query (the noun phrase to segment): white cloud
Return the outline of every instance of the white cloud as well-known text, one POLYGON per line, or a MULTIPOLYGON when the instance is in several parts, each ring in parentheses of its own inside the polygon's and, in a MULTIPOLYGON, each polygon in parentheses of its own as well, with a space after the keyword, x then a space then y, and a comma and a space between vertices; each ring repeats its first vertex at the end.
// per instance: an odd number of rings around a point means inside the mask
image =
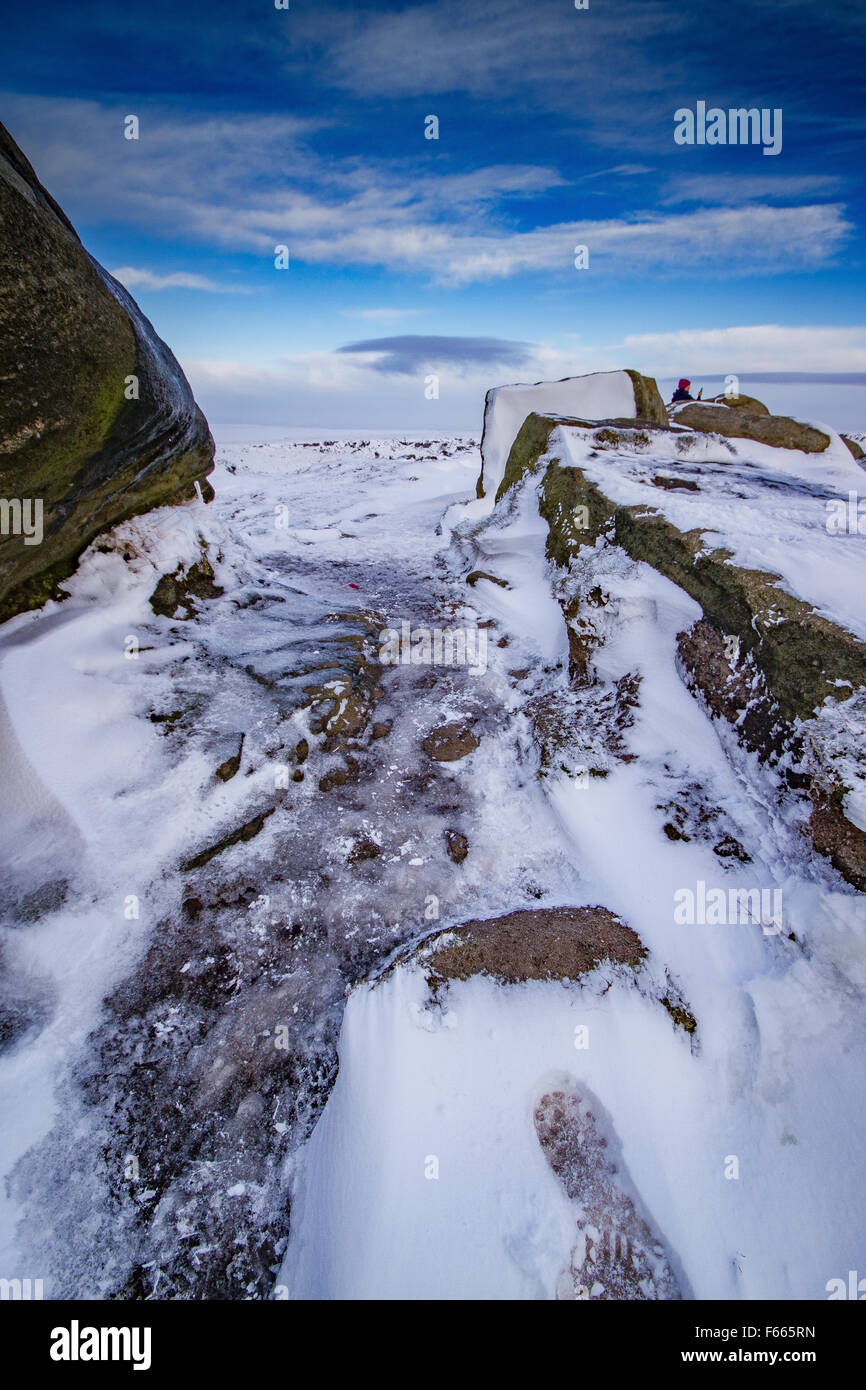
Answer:
POLYGON ((369 364, 338 353, 314 352, 287 357, 267 367, 254 368, 243 362, 182 359, 182 365, 199 402, 212 424, 229 423, 269 424, 322 429, 328 438, 332 429, 385 429, 423 428, 431 431, 480 430, 485 391, 491 383, 489 371, 468 374, 457 368, 440 370, 440 397, 433 401, 426 399, 424 376, 386 376, 373 370, 369 364))
MULTIPOLYGON (((482 361, 443 360, 439 369, 446 387, 466 391, 482 402, 487 387, 509 381, 552 380, 589 371, 633 367, 660 378, 682 375, 777 372, 853 373, 866 371, 866 326, 837 328, 770 324, 630 335, 618 342, 581 341, 577 339, 567 344, 519 344, 524 359, 518 368, 482 361)), ((231 391, 283 400, 287 392, 318 394, 324 401, 336 395, 362 397, 372 389, 381 390, 383 374, 372 355, 321 350, 284 355, 262 366, 238 360, 192 359, 182 363, 195 389, 215 396, 231 391)), ((415 382, 421 390, 428 367, 420 357, 415 382)), ((393 385, 403 391, 404 371, 395 371, 393 385)))
POLYGON ((721 173, 723 174, 680 176, 670 179, 662 191, 661 202, 670 205, 687 202, 696 202, 729 205, 754 201, 773 202, 826 196, 839 192, 842 181, 839 177, 825 174, 811 175, 774 175, 721 173))
POLYGON ((727 274, 766 274, 818 267, 831 261, 852 230, 840 204, 817 204, 784 209, 755 205, 634 218, 569 221, 518 232, 499 225, 480 210, 452 223, 432 222, 426 200, 440 196, 434 180, 426 183, 423 200, 395 199, 377 206, 363 197, 338 206, 308 199, 279 198, 277 207, 260 199, 257 205, 223 215, 217 228, 215 210, 204 206, 186 210, 191 231, 208 233, 231 249, 257 250, 270 256, 276 243, 286 241, 296 262, 366 266, 418 274, 428 281, 457 285, 543 272, 573 273, 574 246, 588 245, 592 270, 614 269, 620 276, 676 270, 721 271, 727 274))
POLYGON ((815 268, 831 260, 853 228, 845 221, 841 204, 775 208, 757 205, 740 208, 703 209, 685 214, 563 223, 522 233, 479 231, 473 235, 437 231, 419 243, 418 237, 402 246, 398 240, 391 248, 391 255, 417 266, 421 249, 437 259, 437 278, 453 283, 506 277, 525 272, 552 271, 571 268, 574 245, 588 245, 591 265, 595 270, 610 268, 622 275, 679 270, 717 270, 729 274, 764 274, 806 267, 815 268))
POLYGON ((461 173, 407 170, 404 164, 320 157, 306 146, 314 124, 276 116, 221 118, 145 113, 139 142, 123 140, 121 107, 113 111, 93 103, 50 98, 27 102, 11 96, 16 133, 36 160, 38 172, 75 220, 121 222, 153 234, 271 258, 276 245, 289 244, 293 263, 377 267, 452 286, 537 273, 573 274, 573 247, 585 243, 590 249, 591 274, 610 268, 623 276, 693 269, 731 274, 766 274, 818 267, 831 261, 851 230, 840 203, 779 207, 758 203, 605 219, 580 218, 518 230, 508 214, 508 199, 527 200, 566 184, 557 170, 537 165, 492 165, 461 173))
POLYGON ((216 282, 208 277, 192 273, 177 272, 166 275, 160 275, 144 268, 125 266, 114 269, 110 273, 128 289, 132 291, 141 289, 155 291, 178 288, 218 293, 249 293, 243 286, 234 287, 216 282))
POLYGON ((583 182, 607 177, 611 175, 618 177, 633 177, 653 173, 652 167, 640 164, 622 164, 613 167, 600 170, 582 176, 583 182))
MULTIPOLYGON (((545 345, 526 345, 525 360, 518 368, 486 362, 440 361, 435 367, 440 383, 440 398, 432 403, 425 398, 425 377, 430 368, 421 361, 414 376, 405 372, 383 373, 373 357, 323 350, 285 355, 266 364, 252 365, 245 361, 181 358, 182 366, 207 417, 215 421, 253 421, 318 426, 324 421, 341 428, 404 428, 418 423, 437 429, 480 429, 485 393, 490 386, 507 382, 552 379, 598 368, 602 354, 590 346, 576 351, 545 345)), ((613 356, 609 365, 621 365, 613 356)))
POLYGON ((330 12, 330 23, 318 6, 315 18, 298 15, 290 43, 293 50, 299 35, 320 49, 324 79, 360 96, 381 96, 384 83, 392 97, 438 96, 458 91, 509 104, 521 96, 537 107, 573 109, 574 87, 579 86, 584 113, 609 121, 618 93, 657 93, 664 83, 663 63, 681 66, 685 58, 676 49, 675 36, 689 24, 689 16, 661 0, 620 0, 616 6, 597 6, 591 15, 576 11, 570 0, 544 6, 524 0, 437 0, 433 3, 413 3, 400 10, 330 12), (648 51, 648 45, 663 32, 668 40, 664 50, 648 51), (596 81, 603 70, 605 82, 596 81))
POLYGON ((702 372, 720 374, 794 371, 826 373, 866 372, 866 327, 800 326, 766 324, 709 329, 628 335, 621 343, 621 352, 628 363, 661 376, 688 374, 694 376, 702 372))
MULTIPOLYGON (((182 365, 205 412, 213 422, 244 422, 316 428, 380 429, 422 427, 434 430, 479 430, 487 388, 515 381, 530 382, 628 366, 641 370, 663 382, 687 374, 700 386, 702 376, 717 379, 732 371, 747 379, 750 372, 866 372, 866 326, 853 328, 750 325, 732 328, 631 335, 617 343, 586 342, 528 345, 526 361, 516 368, 500 364, 446 363, 438 367, 440 398, 430 403, 424 396, 425 367, 420 364, 416 375, 382 373, 372 360, 345 353, 322 351, 286 356, 258 368, 241 361, 183 360, 182 365)), ((756 383, 752 391, 776 411, 826 420, 840 429, 866 429, 863 387, 814 382, 756 383)))

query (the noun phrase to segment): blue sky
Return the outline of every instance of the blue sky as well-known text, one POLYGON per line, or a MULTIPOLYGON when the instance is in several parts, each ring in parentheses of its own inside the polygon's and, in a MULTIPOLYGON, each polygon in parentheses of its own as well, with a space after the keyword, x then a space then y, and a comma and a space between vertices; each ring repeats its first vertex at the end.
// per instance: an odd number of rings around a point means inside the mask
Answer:
POLYGON ((859 1, 739 0, 719 6, 664 0, 590 0, 586 11, 566 0, 418 0, 413 5, 292 0, 287 11, 266 0, 151 0, 146 6, 33 0, 5 16, 1 116, 97 258, 123 280, 180 359, 210 420, 334 428, 478 429, 486 386, 632 365, 667 382, 681 373, 709 386, 729 372, 772 405, 866 430, 866 333, 863 159, 866 9, 859 1), (782 109, 783 150, 767 157, 760 146, 676 145, 674 112, 700 101, 712 106, 782 109), (140 139, 124 140, 124 116, 139 116, 140 139), (425 140, 425 117, 439 118, 439 140, 425 140), (277 245, 289 246, 289 270, 273 265, 277 245), (589 247, 589 268, 573 266, 577 244, 589 247), (425 380, 438 375, 439 399, 425 399, 425 380))

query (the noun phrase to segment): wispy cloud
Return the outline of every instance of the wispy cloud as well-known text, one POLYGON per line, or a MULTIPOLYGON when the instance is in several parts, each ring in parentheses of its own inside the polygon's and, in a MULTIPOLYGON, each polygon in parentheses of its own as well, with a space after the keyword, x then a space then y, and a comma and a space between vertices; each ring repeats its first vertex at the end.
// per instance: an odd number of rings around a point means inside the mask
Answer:
POLYGON ((668 205, 692 202, 708 204, 737 204, 756 201, 765 202, 789 201, 831 196, 840 192, 842 180, 837 176, 827 174, 797 175, 721 173, 674 177, 664 184, 659 201, 668 205))
POLYGON ((641 164, 623 164, 595 171, 582 176, 584 182, 612 176, 616 177, 629 178, 648 174, 653 172, 651 167, 641 164))
POLYGON ((579 86, 584 111, 611 109, 622 90, 658 92, 662 64, 678 59, 673 39, 689 22, 683 11, 659 0, 620 0, 616 7, 600 6, 591 13, 578 11, 570 4, 520 0, 437 0, 394 9, 338 11, 317 11, 316 17, 301 17, 286 45, 290 54, 300 37, 320 51, 323 80, 358 95, 382 97, 384 84, 391 97, 414 97, 423 92, 429 98, 460 92, 505 104, 522 95, 538 108, 559 109, 572 105, 575 86, 579 86), (596 80, 600 70, 606 74, 603 85, 596 80))
POLYGON ((217 282, 206 276, 185 272, 178 272, 162 275, 143 268, 123 266, 109 272, 130 291, 141 290, 159 291, 170 289, 186 289, 214 293, 250 293, 246 287, 229 285, 217 282))
POLYGON ((703 372, 718 374, 766 374, 764 380, 776 379, 783 371, 789 381, 793 372, 800 372, 809 380, 816 380, 816 374, 858 374, 866 370, 866 326, 841 327, 829 326, 761 324, 708 329, 686 329, 673 332, 633 334, 626 337, 621 345, 624 358, 638 366, 650 363, 653 373, 661 376, 703 372))
POLYGON ((387 162, 321 156, 310 148, 312 124, 274 116, 227 119, 151 112, 143 122, 140 142, 123 141, 121 113, 87 102, 48 100, 29 116, 38 150, 38 170, 62 203, 81 209, 84 222, 124 223, 153 234, 225 250, 272 257, 276 245, 289 244, 293 263, 380 268, 451 286, 536 274, 573 274, 574 246, 585 243, 590 249, 591 274, 614 269, 620 277, 676 273, 772 274, 830 264, 852 229, 839 202, 778 207, 765 202, 594 219, 582 217, 532 225, 529 200, 556 190, 558 206, 581 208, 581 200, 556 169, 540 165, 489 165, 458 172, 387 162), (514 199, 521 203, 520 220, 511 212, 514 199))
MULTIPOLYGON (((589 247, 591 269, 615 271, 620 277, 637 277, 648 272, 720 272, 726 276, 782 273, 801 268, 814 269, 831 262, 853 229, 840 204, 819 204, 785 208, 751 205, 739 208, 700 209, 690 213, 565 222, 524 232, 479 226, 473 229, 421 226, 395 228, 380 241, 371 243, 366 229, 356 228, 344 239, 345 255, 361 264, 384 264, 426 272, 430 278, 455 285, 506 278, 521 274, 570 271, 575 245, 589 247)), ((325 248, 307 242, 306 254, 315 260, 325 248)))

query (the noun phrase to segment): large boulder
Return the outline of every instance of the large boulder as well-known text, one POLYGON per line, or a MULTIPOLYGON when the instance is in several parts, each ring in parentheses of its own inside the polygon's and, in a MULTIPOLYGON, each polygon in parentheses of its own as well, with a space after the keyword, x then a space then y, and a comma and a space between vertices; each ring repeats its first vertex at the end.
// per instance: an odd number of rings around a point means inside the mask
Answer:
POLYGON ((771 413, 766 405, 755 398, 741 394, 735 394, 729 395, 723 394, 709 399, 714 404, 721 404, 731 408, 738 409, 750 414, 768 415, 771 413))
POLYGON ((831 442, 830 436, 822 431, 789 417, 758 414, 749 409, 740 409, 727 406, 693 401, 677 409, 673 417, 676 423, 701 432, 716 433, 730 437, 751 439, 771 446, 798 450, 808 453, 818 453, 827 450, 831 442))
MULTIPOLYGON (((203 480, 213 467, 213 439, 179 365, 125 289, 88 254, 71 225, 6 129, 0 124, 0 549, 0 620, 43 602, 73 569, 81 552, 99 532, 150 508, 194 498, 196 480, 203 480)), ((212 496, 210 485, 203 481, 203 495, 212 496)))
POLYGON ((492 389, 486 395, 481 449, 482 470, 477 489, 478 497, 496 492, 504 478, 506 464, 513 444, 525 420, 532 413, 582 417, 593 421, 613 419, 638 420, 665 427, 669 424, 666 409, 655 380, 628 369, 524 385, 510 385, 492 389))

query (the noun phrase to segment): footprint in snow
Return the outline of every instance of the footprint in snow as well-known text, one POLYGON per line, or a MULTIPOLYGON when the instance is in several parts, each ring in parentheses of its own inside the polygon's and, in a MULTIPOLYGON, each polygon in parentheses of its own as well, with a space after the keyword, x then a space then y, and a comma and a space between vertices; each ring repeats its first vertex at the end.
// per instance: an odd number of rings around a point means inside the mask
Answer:
POLYGON ((568 1086, 548 1091, 537 1103, 534 1114, 535 1129, 543 1152, 578 1212, 576 1239, 569 1262, 557 1281, 556 1298, 562 1300, 678 1300, 684 1296, 663 1242, 646 1216, 638 1210, 639 1198, 628 1194, 631 1183, 619 1152, 619 1141, 603 1108, 587 1089, 568 1086))

